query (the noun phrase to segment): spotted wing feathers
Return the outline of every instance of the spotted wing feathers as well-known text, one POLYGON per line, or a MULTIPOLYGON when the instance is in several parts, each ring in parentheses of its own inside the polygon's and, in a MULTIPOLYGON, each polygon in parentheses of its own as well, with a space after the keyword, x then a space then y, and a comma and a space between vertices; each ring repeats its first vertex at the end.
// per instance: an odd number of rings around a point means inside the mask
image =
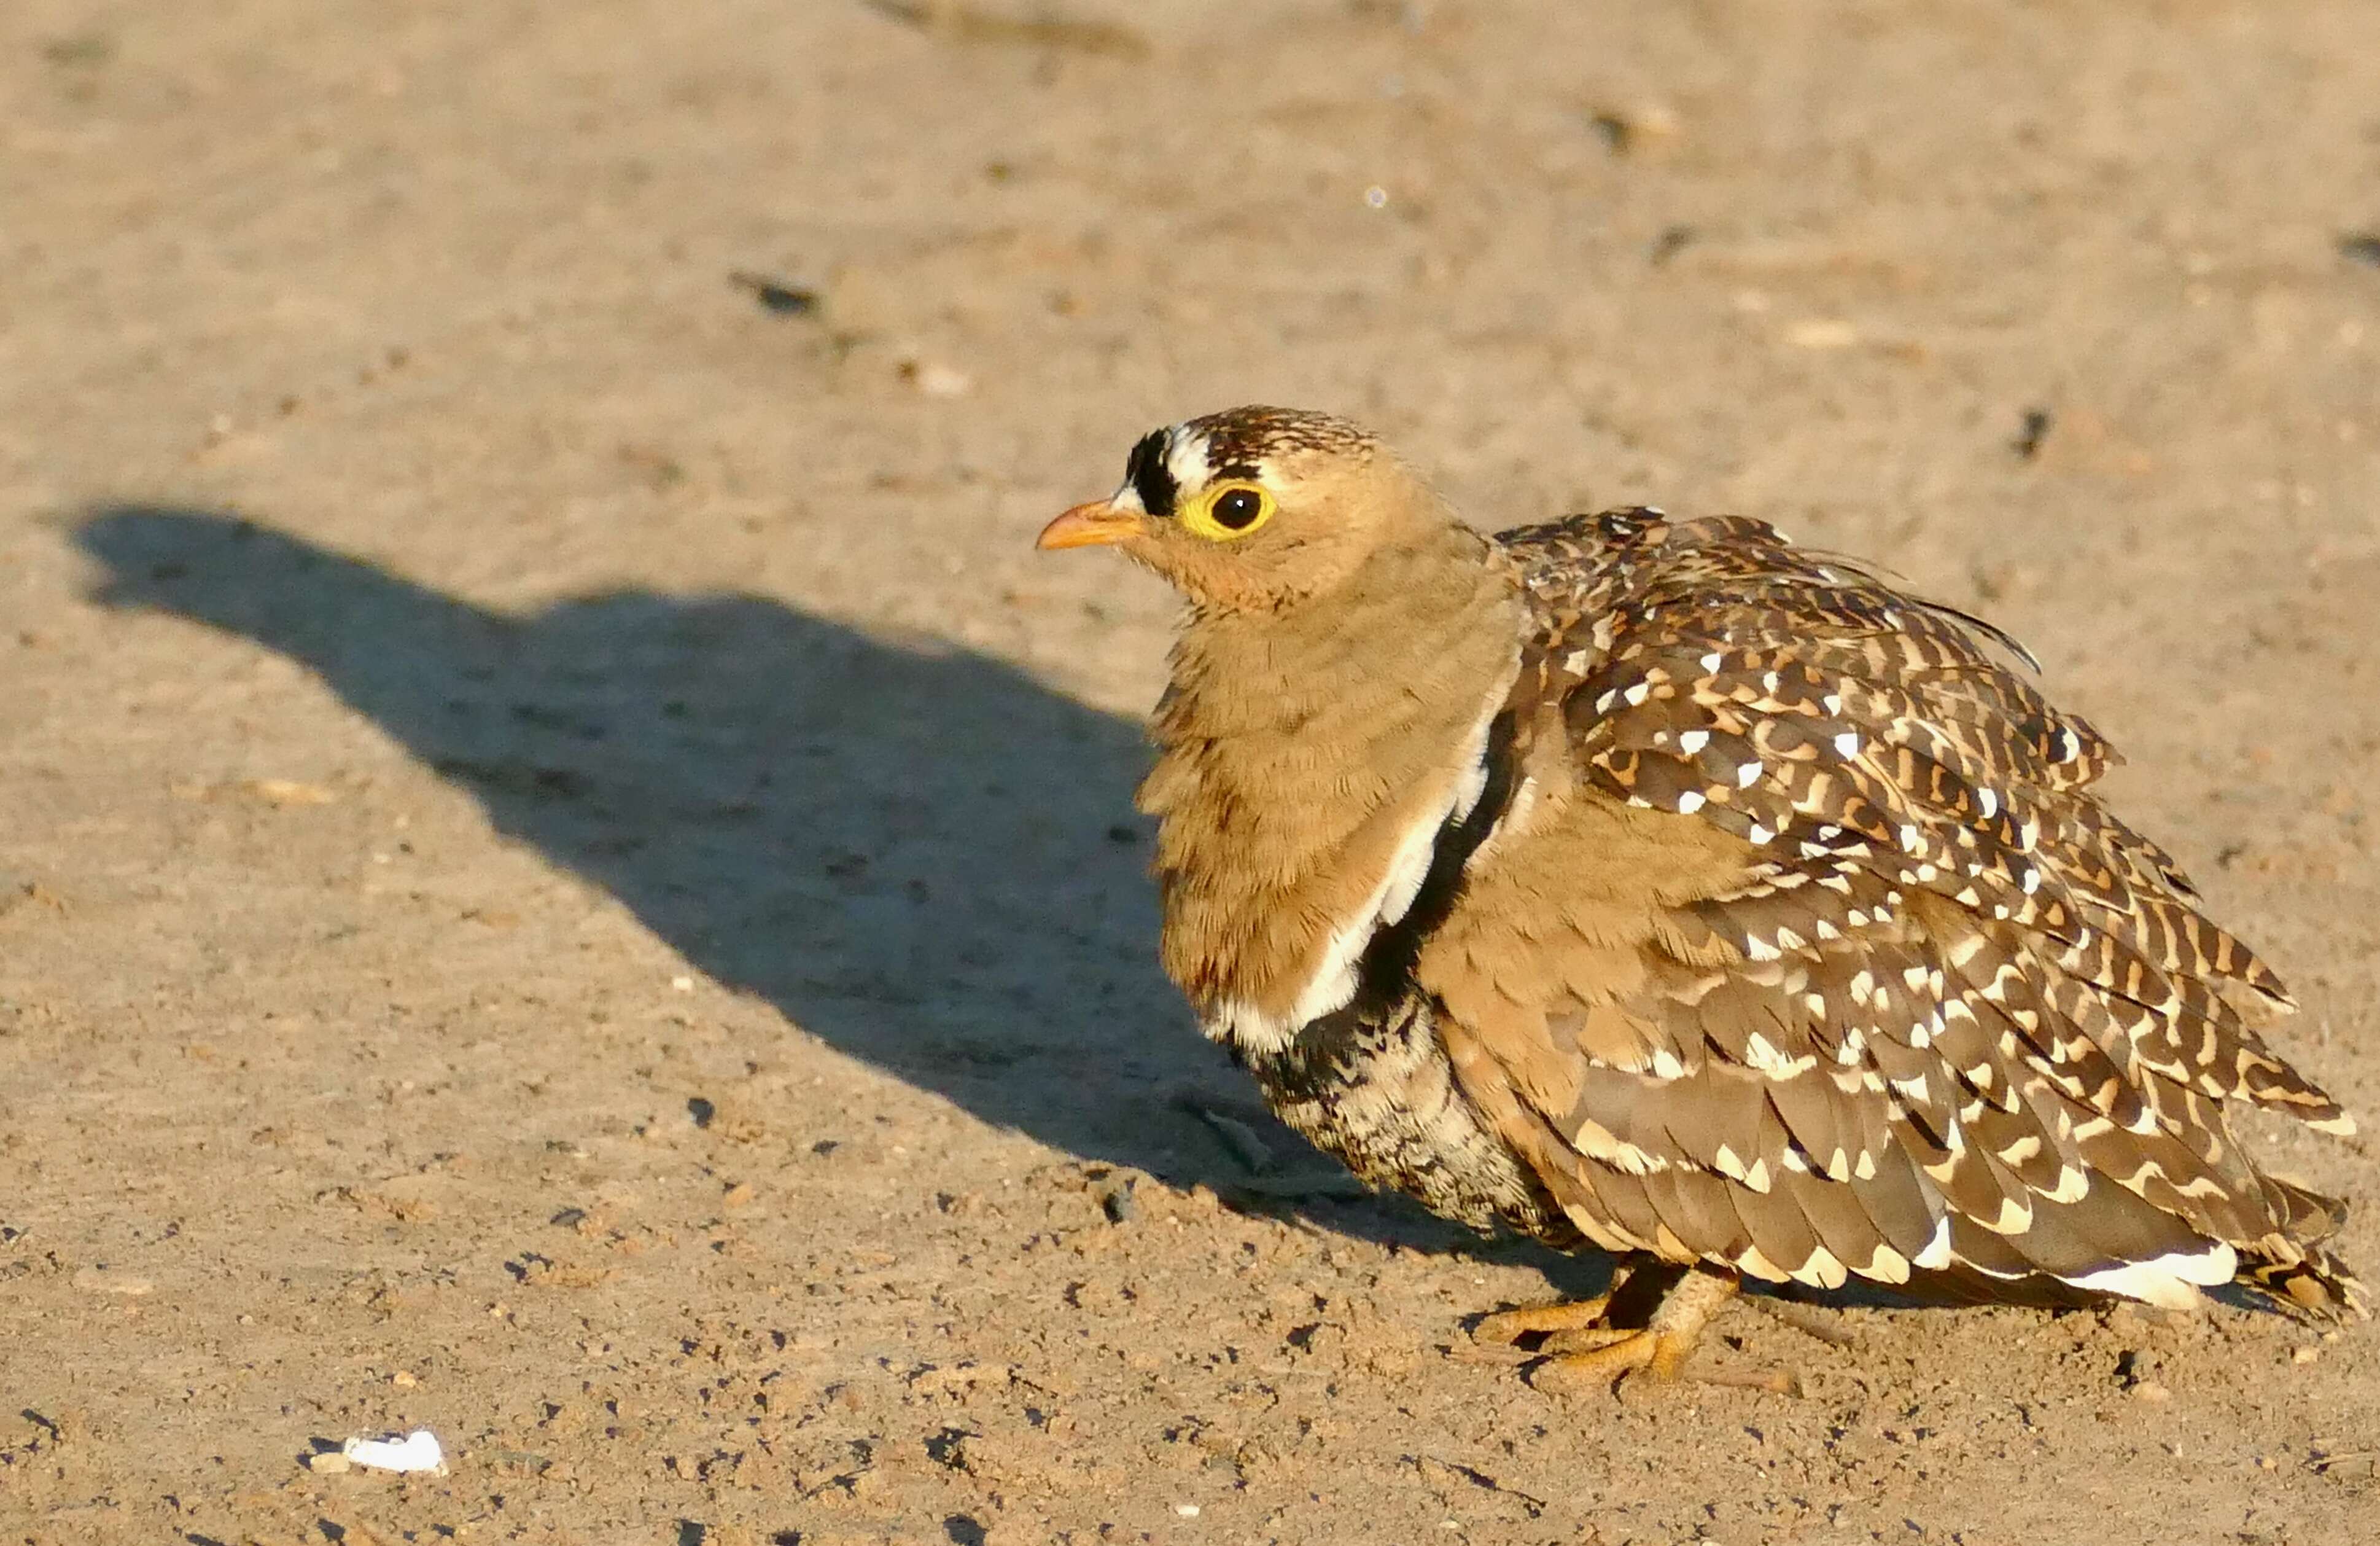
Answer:
POLYGON ((2362 1289, 2320 1242, 2337 1227, 2338 1205, 2262 1174, 2230 1137, 2222 1102, 2244 1100, 2348 1132, 2346 1114, 2266 1045, 2247 1013, 2289 1005, 2280 981, 2245 945, 2202 916, 2174 859, 2107 812, 2091 790, 2115 755, 2086 722, 2058 711, 2000 657, 2016 647, 1977 620, 1907 595, 1850 562, 1797 549, 1757 520, 1673 522, 1653 511, 1621 511, 1505 533, 1536 614, 1516 698, 1558 728, 1584 797, 1716 828, 1742 842, 1733 878, 1665 907, 1645 929, 1642 978, 1604 998, 1571 984, 1544 990, 1546 1033, 1574 1064, 1562 1081, 1538 1077, 1509 1130, 1572 1216, 1599 1223, 1609 1245, 1731 1262, 1752 1276, 1831 1285, 1852 1274, 1895 1284, 1929 1270, 1988 1281, 2043 1280, 2170 1302, 2235 1276, 2301 1309, 2362 1312, 2362 1289))

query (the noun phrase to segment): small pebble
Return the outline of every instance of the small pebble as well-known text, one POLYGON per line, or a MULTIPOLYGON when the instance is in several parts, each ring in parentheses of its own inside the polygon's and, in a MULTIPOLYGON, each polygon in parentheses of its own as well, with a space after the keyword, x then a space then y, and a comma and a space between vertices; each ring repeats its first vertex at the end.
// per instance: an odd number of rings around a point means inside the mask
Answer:
POLYGON ((738 270, 729 276, 733 283, 751 293, 765 310, 781 315, 803 315, 817 310, 820 299, 814 290, 764 274, 738 270))
POLYGON ((74 1273, 71 1282, 76 1288, 88 1292, 130 1296, 144 1296, 153 1292, 155 1284, 150 1280, 102 1267, 86 1267, 74 1273))
POLYGON ((944 398, 963 396, 972 389, 972 381, 968 374, 941 362, 911 360, 902 364, 899 374, 924 396, 944 398))
POLYGON ((350 1438, 342 1445, 342 1456, 357 1466, 398 1472, 444 1472, 443 1447, 431 1431, 419 1428, 407 1434, 376 1439, 350 1438))
POLYGON ((1683 126, 1675 109, 1656 101, 1597 111, 1590 117, 1589 124, 1613 155, 1633 154, 1677 138, 1683 126))
POLYGON ((346 1455, 334 1451, 313 1454, 308 1456, 305 1463, 314 1472, 325 1474, 337 1474, 350 1471, 354 1465, 346 1455))
POLYGON ((2045 408, 2030 408, 2022 413, 2018 435, 2010 443, 2010 447, 2021 459, 2031 460, 2037 456, 2054 426, 2055 419, 2052 411, 2045 408))

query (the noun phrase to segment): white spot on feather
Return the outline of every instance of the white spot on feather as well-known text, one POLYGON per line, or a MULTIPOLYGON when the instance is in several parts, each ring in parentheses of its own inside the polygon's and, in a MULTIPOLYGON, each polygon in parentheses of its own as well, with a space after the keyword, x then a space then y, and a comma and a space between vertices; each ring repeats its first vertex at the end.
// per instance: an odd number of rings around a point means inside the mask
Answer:
POLYGON ((1993 1220, 1977 1220, 1994 1233, 2005 1236, 2020 1235, 2029 1229, 2033 1221, 2033 1211, 2027 1199, 2003 1196, 1998 1212, 1993 1220))
POLYGON ((1866 1266, 1855 1269, 1864 1277, 1887 1284, 1902 1284, 1910 1281, 1911 1262, 1889 1247, 1879 1243, 1866 1266))
POLYGON ((2198 1287, 2228 1284, 2238 1274, 2237 1255, 2231 1245, 2216 1242, 2197 1252, 2177 1252, 2064 1278, 2060 1281, 2092 1291, 2123 1296, 2168 1309, 2192 1310, 2203 1302, 2198 1287))
POLYGON ((1822 1247, 1815 1247, 1800 1270, 1792 1274, 1794 1280, 1809 1286, 1831 1290, 1842 1286, 1849 1275, 1842 1263, 1822 1247))
POLYGON ((1748 1065, 1771 1077, 1791 1077, 1814 1066, 1815 1059, 1809 1056, 1789 1057, 1760 1032, 1755 1031, 1746 1036, 1745 1059, 1748 1065))
POLYGON ((1624 1174, 1641 1175, 1667 1170, 1670 1166, 1667 1159, 1621 1138, 1593 1120, 1581 1120, 1572 1140, 1578 1151, 1591 1159, 1611 1165, 1624 1174))
POLYGON ((1755 1246, 1748 1247, 1734 1260, 1738 1268, 1749 1275, 1773 1282, 1788 1281, 1789 1276, 1755 1246))
POLYGON ((1688 755, 1699 753, 1709 741, 1709 733, 1704 729, 1697 728, 1682 732, 1678 736, 1678 745, 1681 751, 1688 755))

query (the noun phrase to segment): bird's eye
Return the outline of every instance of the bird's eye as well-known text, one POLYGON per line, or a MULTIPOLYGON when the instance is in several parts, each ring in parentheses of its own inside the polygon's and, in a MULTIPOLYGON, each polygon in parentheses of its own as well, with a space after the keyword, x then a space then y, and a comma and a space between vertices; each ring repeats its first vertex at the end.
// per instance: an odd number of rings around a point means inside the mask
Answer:
POLYGON ((1232 489, 1224 493, 1214 504, 1213 516, 1218 524, 1235 531, 1244 531, 1260 518, 1263 512, 1263 502, 1258 493, 1245 489, 1232 489))
POLYGON ((1219 485, 1196 505, 1187 522, 1193 530, 1214 541, 1227 541, 1247 535, 1269 518, 1275 509, 1273 496, 1259 485, 1248 482, 1233 482, 1219 485))

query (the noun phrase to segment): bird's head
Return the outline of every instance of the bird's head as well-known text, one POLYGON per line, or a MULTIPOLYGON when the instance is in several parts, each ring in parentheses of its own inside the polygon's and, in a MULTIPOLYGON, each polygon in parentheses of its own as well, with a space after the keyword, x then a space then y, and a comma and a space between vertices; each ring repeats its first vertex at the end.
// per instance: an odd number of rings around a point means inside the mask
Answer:
POLYGON ((1160 574, 1197 603, 1237 611, 1278 607, 1332 589, 1355 572, 1368 556, 1410 536, 1446 530, 1455 521, 1427 486, 1366 432, 1342 420, 1315 412, 1255 406, 1229 409, 1153 431, 1134 445, 1123 482, 1112 496, 1070 508, 1043 529, 1036 545, 1044 550, 1110 544, 1160 574))

